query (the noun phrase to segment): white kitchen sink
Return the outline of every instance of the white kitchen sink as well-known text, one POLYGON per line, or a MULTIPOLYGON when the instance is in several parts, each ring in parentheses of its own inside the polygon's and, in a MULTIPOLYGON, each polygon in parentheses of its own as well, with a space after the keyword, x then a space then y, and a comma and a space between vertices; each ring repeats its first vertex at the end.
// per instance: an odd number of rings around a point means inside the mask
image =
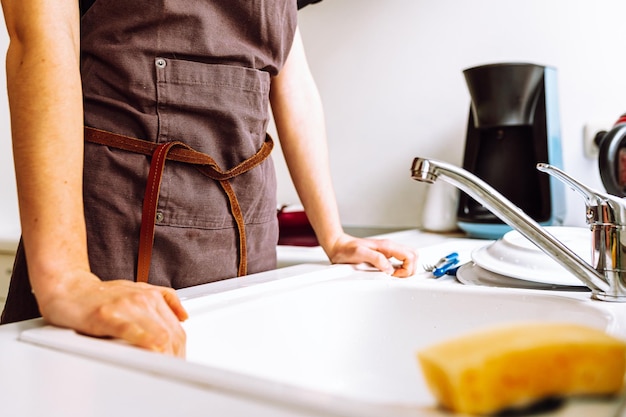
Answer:
POLYGON ((603 329, 626 338, 626 305, 590 301, 588 293, 560 293, 532 290, 462 286, 450 280, 434 280, 423 274, 405 280, 389 277, 381 273, 358 271, 349 266, 303 265, 262 274, 191 288, 179 292, 191 316, 184 325, 188 335, 187 361, 154 354, 113 341, 85 337, 70 331, 49 326, 23 332, 22 339, 120 364, 161 375, 261 399, 342 415, 421 415, 440 415, 433 398, 427 390, 414 354, 426 345, 492 324, 530 320, 577 322, 603 329))

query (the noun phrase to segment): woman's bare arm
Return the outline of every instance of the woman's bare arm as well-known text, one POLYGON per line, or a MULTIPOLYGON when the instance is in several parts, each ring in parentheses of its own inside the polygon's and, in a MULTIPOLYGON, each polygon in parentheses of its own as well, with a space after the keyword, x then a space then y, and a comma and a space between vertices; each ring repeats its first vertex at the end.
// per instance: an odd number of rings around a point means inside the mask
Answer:
POLYGON ((299 196, 320 243, 333 263, 357 263, 366 262, 381 270, 399 277, 405 277, 414 274, 417 256, 414 250, 387 240, 371 239, 358 239, 344 233, 341 225, 330 174, 324 117, 321 100, 315 83, 309 69, 299 32, 297 32, 292 49, 283 69, 272 81, 271 102, 279 137, 288 168, 299 196), (392 256, 402 262, 402 266, 394 269, 389 260, 392 256))
POLYGON ((123 281, 103 282, 90 272, 87 251, 86 232, 82 200, 83 128, 82 91, 79 69, 80 39, 78 2, 74 0, 1 0, 10 40, 6 64, 14 156, 22 232, 32 287, 43 317, 51 323, 72 328, 91 335, 121 337, 136 345, 175 354, 184 354, 184 333, 178 321, 187 316, 173 290, 123 281))

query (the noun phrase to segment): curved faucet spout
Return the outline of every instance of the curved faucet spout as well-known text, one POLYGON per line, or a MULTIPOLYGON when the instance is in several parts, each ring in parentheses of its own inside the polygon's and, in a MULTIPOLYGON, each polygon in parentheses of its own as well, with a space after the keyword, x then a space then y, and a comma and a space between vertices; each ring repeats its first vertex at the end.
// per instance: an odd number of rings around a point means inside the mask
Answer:
POLYGON ((418 181, 432 183, 439 178, 459 188, 496 215, 503 221, 519 232, 573 274, 594 292, 594 298, 616 301, 626 301, 626 292, 622 297, 617 295, 606 277, 595 269, 575 253, 549 233, 530 217, 495 189, 471 173, 463 169, 444 162, 421 158, 415 158, 412 167, 412 178, 418 181), (599 294, 609 294, 608 298, 597 295, 599 294))
POLYGON ((597 193, 593 190, 585 185, 565 174, 565 172, 551 165, 544 163, 538 163, 537 168, 539 171, 547 173, 553 176, 569 186, 583 196, 587 204, 593 204, 596 199, 597 201, 597 193))

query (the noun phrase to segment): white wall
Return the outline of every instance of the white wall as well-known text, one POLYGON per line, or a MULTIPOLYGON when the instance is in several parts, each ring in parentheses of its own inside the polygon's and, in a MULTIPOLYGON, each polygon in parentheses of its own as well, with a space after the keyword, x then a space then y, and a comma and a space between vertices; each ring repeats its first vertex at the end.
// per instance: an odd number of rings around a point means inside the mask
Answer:
POLYGON ((4 60, 5 55, 8 44, 8 38, 4 24, 4 19, 0 12, 0 239, 14 239, 19 237, 19 220, 13 164, 10 131, 10 125, 7 96, 6 91, 6 80, 4 60))
MULTIPOLYGON (((309 59, 325 105, 334 180, 344 224, 356 226, 415 227, 420 224, 423 199, 429 186, 410 180, 409 169, 414 156, 424 156, 461 164, 469 99, 461 71, 468 67, 493 62, 522 61, 554 66, 558 72, 565 169, 592 187, 602 189, 596 162, 583 156, 582 127, 589 120, 615 120, 626 108, 626 55, 624 51, 626 2, 619 0, 471 0, 325 0, 300 12, 300 25, 309 59)), ((8 114, 5 91, 0 93, 0 230, 16 230, 17 208, 10 147, 8 114)), ((279 172, 279 203, 294 203, 298 201, 278 151, 275 155, 279 172)), ((568 191, 568 224, 584 225, 583 199, 568 191)), ((6 50, 7 38, 4 30, 0 30, 0 51, 6 50)), ((2 64, 0 78, 5 78, 2 64)))
MULTIPOLYGON (((417 226, 427 186, 409 179, 410 164, 416 155, 435 158, 461 165, 469 98, 461 71, 466 68, 492 62, 530 62, 557 67, 565 170, 594 188, 602 189, 596 161, 583 157, 582 127, 589 120, 616 120, 626 109, 626 52, 622 46, 626 35, 626 2, 619 0, 522 0, 436 0, 326 0, 304 9, 300 15, 300 25, 310 63, 322 95, 327 116, 332 168, 343 221, 346 225, 417 226)), ((568 190, 568 209, 567 224, 584 225, 584 204, 582 198, 568 190)), ((298 201, 285 172, 282 170, 279 194, 280 202, 298 201)))

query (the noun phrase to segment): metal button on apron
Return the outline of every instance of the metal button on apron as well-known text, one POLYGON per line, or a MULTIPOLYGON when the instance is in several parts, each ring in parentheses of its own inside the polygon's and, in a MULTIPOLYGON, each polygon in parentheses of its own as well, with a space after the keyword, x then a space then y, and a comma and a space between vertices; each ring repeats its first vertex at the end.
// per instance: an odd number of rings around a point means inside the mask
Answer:
POLYGON ((165 68, 166 64, 166 60, 162 58, 157 58, 155 62, 156 66, 159 68, 165 68))
POLYGON ((156 215, 156 221, 157 223, 162 222, 164 218, 164 214, 161 212, 157 212, 156 215))

